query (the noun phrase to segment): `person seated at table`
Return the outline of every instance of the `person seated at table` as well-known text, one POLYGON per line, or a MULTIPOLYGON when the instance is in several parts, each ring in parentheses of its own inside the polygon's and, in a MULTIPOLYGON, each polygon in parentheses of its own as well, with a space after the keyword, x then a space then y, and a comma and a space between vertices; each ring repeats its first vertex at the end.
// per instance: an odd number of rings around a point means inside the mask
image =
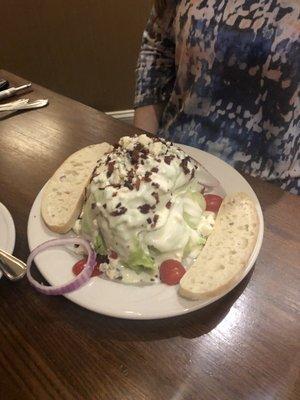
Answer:
POLYGON ((156 0, 143 36, 136 73, 135 114, 135 126, 170 140, 199 148, 220 157, 243 172, 279 183, 282 188, 296 194, 300 193, 300 52, 300 1, 295 0, 156 0))

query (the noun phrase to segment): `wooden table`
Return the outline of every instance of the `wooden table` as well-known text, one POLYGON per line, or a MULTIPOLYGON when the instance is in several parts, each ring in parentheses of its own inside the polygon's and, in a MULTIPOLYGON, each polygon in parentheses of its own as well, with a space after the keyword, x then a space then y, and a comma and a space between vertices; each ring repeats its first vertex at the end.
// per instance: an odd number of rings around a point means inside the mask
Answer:
MULTIPOLYGON (((265 219, 265 235, 262 249, 253 272, 234 290, 223 299, 204 309, 185 316, 155 321, 133 321, 110 318, 85 310, 61 297, 49 297, 39 294, 30 287, 26 279, 14 284, 3 278, 0 283, 0 399, 94 399, 108 400, 147 399, 155 400, 230 399, 296 399, 299 392, 299 276, 300 199, 270 184, 248 177, 261 203, 265 219)), ((0 199, 10 210, 15 222, 17 234, 15 255, 25 260, 28 255, 26 228, 30 208, 38 192, 52 173, 69 154, 84 146, 105 140, 113 142, 123 135, 132 133, 135 129, 108 117, 100 112, 33 84, 32 98, 50 98, 48 108, 20 113, 0 115, 0 199)), ((1 70, 0 75, 14 84, 22 84, 24 80, 1 70)))

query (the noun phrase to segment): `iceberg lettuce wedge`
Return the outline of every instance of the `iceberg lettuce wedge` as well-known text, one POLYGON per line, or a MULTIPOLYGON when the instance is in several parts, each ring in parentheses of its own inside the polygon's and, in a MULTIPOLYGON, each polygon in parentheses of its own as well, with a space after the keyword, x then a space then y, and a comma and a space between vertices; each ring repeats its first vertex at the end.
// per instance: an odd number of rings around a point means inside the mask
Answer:
POLYGON ((137 240, 135 242, 134 249, 130 252, 128 260, 124 262, 125 266, 136 271, 137 272, 141 271, 143 268, 149 270, 155 270, 155 263, 153 258, 143 250, 137 240))

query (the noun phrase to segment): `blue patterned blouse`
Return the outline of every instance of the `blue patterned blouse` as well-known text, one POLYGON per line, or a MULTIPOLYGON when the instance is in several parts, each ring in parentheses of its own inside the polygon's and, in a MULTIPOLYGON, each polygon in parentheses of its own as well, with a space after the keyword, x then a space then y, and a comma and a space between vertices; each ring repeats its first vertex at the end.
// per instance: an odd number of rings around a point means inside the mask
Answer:
POLYGON ((137 69, 135 107, 161 103, 165 104, 158 134, 168 139, 200 148, 218 156, 242 171, 280 184, 282 188, 296 194, 300 194, 300 13, 300 0, 186 0, 180 1, 170 0, 163 16, 159 18, 153 9, 144 34, 137 69))

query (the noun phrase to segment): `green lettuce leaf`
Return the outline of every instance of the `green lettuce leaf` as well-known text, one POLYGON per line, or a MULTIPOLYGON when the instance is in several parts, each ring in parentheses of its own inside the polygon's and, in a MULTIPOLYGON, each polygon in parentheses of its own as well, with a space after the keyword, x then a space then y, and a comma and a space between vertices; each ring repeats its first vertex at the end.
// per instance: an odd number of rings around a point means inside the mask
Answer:
POLYGON ((81 229, 82 235, 93 243, 93 246, 96 252, 101 255, 107 255, 107 249, 104 241, 98 226, 98 228, 94 226, 93 222, 96 216, 93 210, 92 204, 95 203, 95 197, 91 193, 85 204, 83 208, 83 211, 81 225, 81 229))
POLYGON ((83 234, 84 235, 90 238, 92 238, 93 232, 93 224, 94 214, 92 209, 92 205, 94 202, 94 196, 91 194, 88 198, 83 208, 82 218, 81 225, 81 230, 83 234))
POLYGON ((155 266, 153 258, 142 249, 137 240, 133 251, 130 254, 128 259, 125 264, 125 266, 136 271, 136 272, 140 272, 143 268, 152 270, 155 269, 155 266))
POLYGON ((186 245, 184 249, 184 257, 187 257, 191 252, 197 248, 202 247, 205 245, 207 239, 204 237, 200 235, 201 236, 198 236, 196 240, 191 238, 190 239, 186 245))
POLYGON ((97 234, 95 238, 94 237, 93 242, 94 250, 95 250, 97 254, 101 255, 105 255, 107 254, 107 250, 106 245, 103 238, 101 234, 99 234, 101 233, 97 234))
POLYGON ((199 223, 201 216, 203 212, 206 208, 206 203, 204 197, 201 193, 197 192, 193 192, 191 191, 187 193, 186 193, 185 197, 184 208, 183 216, 185 221, 191 228, 196 229, 199 223))

